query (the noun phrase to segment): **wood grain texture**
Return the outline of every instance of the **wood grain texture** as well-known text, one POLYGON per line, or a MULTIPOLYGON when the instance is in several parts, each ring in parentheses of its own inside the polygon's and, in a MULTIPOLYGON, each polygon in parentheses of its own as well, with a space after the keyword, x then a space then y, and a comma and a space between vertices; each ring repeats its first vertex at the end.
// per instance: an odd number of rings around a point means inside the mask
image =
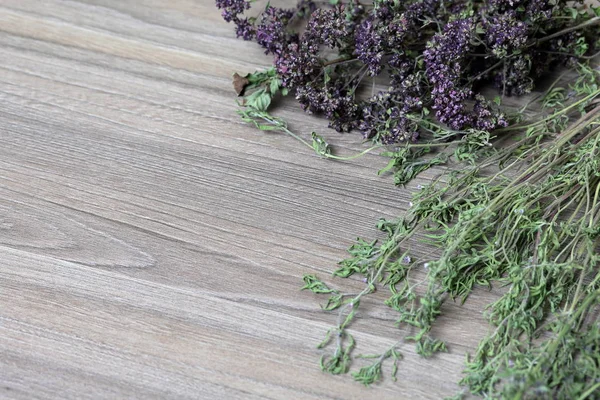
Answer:
MULTIPOLYGON (((270 63, 259 48, 235 39, 232 27, 222 22, 212 0, 0 0, 0 331, 0 399, 184 399, 435 399, 455 393, 465 355, 488 329, 479 311, 495 294, 478 291, 464 307, 449 303, 435 333, 447 340, 451 351, 427 361, 416 356, 411 345, 405 345, 397 383, 388 379, 368 390, 346 377, 333 377, 320 372, 316 346, 336 317, 320 311, 316 296, 299 290, 303 273, 329 274, 356 236, 374 237, 377 218, 394 216, 405 210, 412 188, 394 188, 388 177, 377 177, 375 172, 385 161, 374 154, 348 163, 320 159, 287 137, 255 131, 238 120, 229 76, 235 71, 251 71, 270 63)), ((394 326, 395 314, 381 305, 383 293, 366 301, 352 329, 364 352, 382 350, 407 333, 394 326)), ((326 131, 322 120, 307 117, 292 103, 282 103, 277 110, 299 132, 321 131, 343 155, 362 148, 359 137, 326 131)), ((349 291, 362 286, 358 280, 339 280, 338 285, 349 291)), ((426 257, 431 249, 415 248, 416 255, 426 257)))

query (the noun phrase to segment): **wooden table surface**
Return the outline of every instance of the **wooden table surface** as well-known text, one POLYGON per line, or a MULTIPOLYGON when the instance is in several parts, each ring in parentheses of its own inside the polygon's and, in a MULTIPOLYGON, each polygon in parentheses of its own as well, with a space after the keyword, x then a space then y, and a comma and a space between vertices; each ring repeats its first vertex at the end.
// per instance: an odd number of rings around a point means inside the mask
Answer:
MULTIPOLYGON (((389 379, 390 364, 385 364, 386 380, 368 389, 346 376, 331 376, 321 372, 317 362, 323 351, 315 348, 337 317, 319 310, 320 297, 300 290, 302 274, 313 273, 327 279, 356 237, 374 238, 377 218, 397 216, 405 210, 414 186, 395 188, 389 176, 378 177, 375 172, 387 162, 375 154, 347 163, 321 159, 285 135, 259 132, 239 121, 231 81, 232 72, 249 72, 271 63, 259 47, 236 39, 231 25, 224 23, 211 0, 0 0, 0 399, 436 399, 456 393, 465 355, 488 329, 480 309, 493 295, 480 290, 463 306, 447 303, 435 334, 447 342, 451 352, 426 360, 416 356, 412 344, 404 345, 397 383, 389 379)), ((383 293, 365 302, 353 327, 361 352, 382 351, 407 333, 394 325, 395 313, 382 304, 383 293)), ((363 148, 357 134, 341 135, 326 129, 322 120, 305 116, 291 100, 276 109, 301 136, 317 129, 344 155, 363 148)), ((362 287, 360 280, 332 280, 345 291, 362 287)), ((429 249, 420 248, 415 256, 427 257, 429 249)))

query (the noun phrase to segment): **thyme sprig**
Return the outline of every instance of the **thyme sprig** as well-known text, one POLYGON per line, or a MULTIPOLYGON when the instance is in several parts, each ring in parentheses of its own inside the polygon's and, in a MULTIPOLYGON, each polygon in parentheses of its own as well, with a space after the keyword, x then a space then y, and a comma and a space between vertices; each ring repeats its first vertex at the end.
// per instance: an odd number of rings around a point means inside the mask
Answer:
MULTIPOLYGON (((378 226, 387 236, 380 244, 361 240, 349 250, 353 256, 341 262, 334 274, 343 277, 360 274, 368 281, 367 288, 347 303, 354 304, 351 313, 339 303, 340 315, 346 316, 346 323, 336 331, 343 336, 349 319, 355 317, 360 298, 386 286, 391 293, 385 304, 399 313, 397 322, 415 333, 402 339, 415 342, 418 353, 424 356, 447 350, 444 342, 429 333, 447 299, 465 301, 476 286, 506 286, 504 294, 487 308, 486 315, 494 331, 480 342, 479 347, 468 360, 462 384, 469 392, 493 398, 545 398, 574 399, 598 394, 600 374, 600 327, 596 311, 600 303, 600 276, 598 247, 600 243, 600 116, 598 72, 581 64, 579 79, 570 87, 576 91, 575 99, 568 103, 544 102, 546 116, 521 124, 516 141, 509 145, 482 149, 484 156, 474 163, 448 173, 446 183, 440 179, 424 187, 413 196, 413 205, 406 216, 394 221, 381 221, 378 226), (422 265, 406 254, 417 233, 424 234, 429 242, 439 247, 441 256, 422 265), (409 275, 415 267, 426 271, 426 281, 414 284, 409 275), (420 285, 426 287, 420 294, 415 288, 420 285)), ((352 375, 361 383, 371 383, 380 376, 381 362, 370 369, 361 369, 352 375)))

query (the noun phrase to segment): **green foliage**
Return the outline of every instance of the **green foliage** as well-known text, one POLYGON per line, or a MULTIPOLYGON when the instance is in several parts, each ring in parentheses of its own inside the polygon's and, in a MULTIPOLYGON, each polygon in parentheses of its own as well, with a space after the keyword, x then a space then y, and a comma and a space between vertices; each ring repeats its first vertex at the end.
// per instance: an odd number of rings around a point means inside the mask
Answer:
POLYGON ((386 166, 378 172, 379 176, 393 169, 394 184, 398 185, 404 185, 421 173, 434 166, 444 164, 448 161, 448 155, 444 153, 439 153, 433 157, 425 158, 425 155, 432 152, 432 147, 426 146, 417 148, 407 145, 402 147, 398 150, 393 152, 383 152, 382 155, 386 157, 390 157, 390 160, 386 166))
POLYGON ((359 371, 351 373, 356 381, 362 383, 365 387, 377 382, 382 379, 382 367, 385 360, 391 358, 393 362, 391 374, 394 380, 396 380, 396 376, 398 369, 398 364, 402 357, 401 353, 396 348, 396 344, 382 354, 366 355, 360 355, 356 358, 364 358, 377 359, 369 365, 362 367, 359 371))
MULTIPOLYGON (((385 287, 390 293, 384 303, 398 313, 397 323, 411 331, 402 341, 414 341, 418 353, 426 358, 448 350, 443 341, 431 335, 431 330, 440 314, 442 304, 449 299, 467 301, 475 287, 506 286, 502 296, 487 307, 485 315, 493 329, 468 359, 462 384, 468 392, 488 398, 509 399, 573 399, 596 398, 600 395, 600 271, 600 107, 599 73, 582 63, 578 68, 579 75, 567 89, 553 85, 540 102, 544 111, 531 122, 524 121, 500 132, 515 138, 501 147, 494 146, 495 138, 473 131, 471 137, 455 142, 454 161, 464 161, 462 165, 414 193, 412 207, 405 216, 396 220, 381 220, 377 225, 386 237, 377 241, 359 240, 349 248, 349 257, 340 263, 334 274, 341 277, 362 276, 366 282, 364 290, 348 297, 339 308, 338 324, 334 331, 343 336, 356 315, 361 298, 385 287), (439 255, 420 261, 408 257, 409 247, 418 235, 439 248, 439 255), (427 273, 424 281, 414 282, 410 273, 417 268, 427 273)), ((402 147, 385 155, 392 159, 380 173, 391 170, 398 174, 397 183, 407 184, 426 157, 435 154, 434 147, 402 147)), ((371 357, 375 361, 351 374, 359 382, 369 386, 384 376, 383 361, 393 355, 388 351, 371 357)), ((331 360, 335 373, 349 369, 349 352, 338 345, 331 360)))
POLYGON ((237 112, 241 117, 244 122, 254 125, 258 129, 262 131, 271 131, 284 133, 292 137, 307 147, 312 149, 316 154, 325 158, 329 158, 339 160, 349 160, 360 157, 380 147, 379 145, 373 146, 357 154, 346 157, 333 155, 331 147, 323 137, 314 132, 311 133, 311 143, 310 143, 290 130, 286 121, 278 117, 274 116, 268 112, 274 98, 279 94, 284 96, 288 93, 287 89, 281 87, 281 82, 277 75, 273 67, 265 71, 247 75, 243 78, 238 75, 236 78, 245 80, 246 84, 240 89, 240 93, 251 92, 244 96, 239 104, 242 106, 237 112))
POLYGON ((236 73, 234 76, 234 86, 236 90, 242 97, 241 105, 259 111, 267 111, 274 97, 280 94, 284 96, 288 93, 287 89, 281 87, 281 82, 273 66, 265 71, 259 71, 242 77, 236 73))
POLYGON ((333 274, 337 276, 346 278, 356 273, 359 273, 366 276, 369 270, 370 266, 369 260, 371 260, 379 254, 380 252, 377 246, 376 247, 377 239, 371 242, 367 242, 359 238, 358 238, 356 243, 351 246, 348 250, 348 252, 352 257, 346 259, 340 262, 338 267, 333 274))
POLYGON ((311 133, 312 141, 312 147, 315 152, 316 153, 322 156, 327 156, 331 154, 331 149, 328 143, 320 136, 314 132, 311 133))
POLYGON ((352 335, 344 331, 341 330, 337 332, 336 349, 332 356, 323 355, 320 360, 320 366, 323 371, 336 375, 347 373, 349 369, 351 362, 350 354, 355 346, 355 341, 352 335))
POLYGON ((357 372, 352 373, 352 375, 356 381, 368 386, 380 380, 382 375, 381 376, 381 372, 382 362, 377 361, 372 364, 368 366, 363 367, 357 372))
POLYGON ((331 289, 314 275, 307 274, 303 276, 303 281, 305 282, 305 286, 302 287, 301 290, 309 290, 314 293, 318 294, 329 293, 337 293, 337 290, 331 289))
POLYGON ((416 350, 418 354, 424 357, 430 357, 434 354, 438 352, 446 352, 447 348, 445 342, 426 336, 417 342, 416 346, 416 350))
POLYGON ((338 308, 342 305, 345 296, 337 290, 329 288, 329 287, 315 276, 316 275, 307 274, 303 276, 303 280, 305 284, 300 290, 309 290, 316 294, 330 294, 326 304, 322 308, 327 311, 333 310, 338 308))

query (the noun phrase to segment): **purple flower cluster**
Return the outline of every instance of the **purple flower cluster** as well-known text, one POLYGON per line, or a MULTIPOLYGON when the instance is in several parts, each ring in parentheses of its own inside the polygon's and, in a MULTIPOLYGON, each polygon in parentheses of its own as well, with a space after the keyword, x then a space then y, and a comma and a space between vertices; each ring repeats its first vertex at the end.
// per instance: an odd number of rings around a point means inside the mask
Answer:
POLYGON ((355 97, 352 88, 352 81, 349 86, 344 80, 338 79, 328 82, 325 88, 316 87, 313 85, 306 85, 298 88, 296 92, 296 98, 299 102, 304 110, 310 113, 317 112, 323 114, 329 121, 329 126, 339 132, 343 132, 348 131, 356 127, 359 109, 355 101, 355 97))
POLYGON ((293 89, 301 86, 306 83, 311 81, 319 71, 321 67, 321 63, 317 55, 318 51, 318 45, 314 46, 307 46, 296 43, 291 43, 276 57, 274 62, 277 72, 281 79, 283 86, 289 89, 293 89))
POLYGON ((393 54, 403 47, 408 36, 412 40, 420 39, 420 23, 428 8, 422 3, 411 3, 403 13, 394 13, 392 6, 389 1, 380 3, 373 14, 365 18, 361 24, 357 27, 355 35, 355 56, 366 65, 370 76, 378 75, 383 67, 384 56, 393 54))
POLYGON ((448 125, 451 129, 460 130, 472 125, 478 129, 491 130, 506 124, 504 117, 493 112, 490 104, 481 96, 477 96, 477 100, 472 111, 466 109, 466 101, 472 98, 474 94, 469 83, 464 80, 464 70, 465 59, 472 46, 472 38, 475 32, 475 24, 473 18, 458 19, 447 23, 442 33, 434 36, 429 47, 424 54, 428 79, 433 85, 431 92, 433 103, 433 108, 439 121, 448 125))
POLYGON ((445 123, 453 129, 459 130, 472 123, 472 115, 465 111, 465 101, 473 96, 470 88, 461 86, 461 79, 463 75, 463 61, 470 48, 470 42, 475 26, 471 18, 458 19, 447 24, 444 28, 443 32, 434 36, 424 54, 427 76, 433 87, 431 92, 433 107, 440 122, 445 123))
POLYGON ((525 12, 525 17, 530 19, 532 22, 542 20, 549 20, 552 15, 552 10, 554 7, 558 7, 566 5, 567 1, 547 0, 489 0, 485 7, 489 13, 503 13, 507 11, 518 11, 521 13, 525 12))
POLYGON ((250 18, 242 17, 245 11, 249 10, 252 1, 246 0, 216 0, 216 7, 222 10, 222 16, 225 21, 234 23, 236 27, 236 36, 246 40, 256 40, 261 46, 265 48, 267 54, 270 53, 276 54, 290 42, 297 41, 298 34, 288 32, 287 26, 294 16, 302 18, 308 16, 318 8, 312 0, 300 0, 294 9, 283 9, 274 7, 267 5, 264 11, 261 15, 258 23, 256 23, 256 18, 250 18))
POLYGON ((374 6, 373 15, 376 19, 385 23, 390 21, 398 11, 398 2, 394 0, 381 0, 374 2, 374 6))
POLYGON ((537 75, 532 69, 534 65, 533 63, 532 56, 528 54, 518 55, 505 61, 504 68, 495 72, 495 86, 508 96, 528 94, 534 88, 534 81, 533 76, 537 75))
POLYGON ((248 18, 236 18, 235 22, 236 28, 236 33, 237 37, 247 41, 253 40, 256 36, 256 31, 254 25, 249 22, 248 18))
POLYGON ((367 66, 369 75, 374 76, 380 73, 382 67, 381 62, 384 55, 383 41, 376 28, 375 27, 375 18, 372 15, 364 20, 362 24, 357 28, 355 38, 355 53, 358 59, 364 63, 367 66))
MULTIPOLYGON (((290 40, 280 51, 276 52, 275 65, 285 88, 294 89, 313 82, 316 76, 322 72, 323 65, 319 56, 321 50, 321 46, 326 45, 332 48, 343 45, 348 39, 349 33, 343 5, 331 10, 317 9, 312 15, 303 34, 299 40, 290 40)), ((307 107, 307 109, 317 109, 320 107, 307 107)))
POLYGON ((458 19, 447 23, 442 33, 434 35, 428 46, 429 47, 424 53, 426 68, 430 82, 442 89, 443 84, 460 77, 462 68, 461 64, 471 46, 470 42, 475 30, 475 25, 472 18, 458 19))
POLYGON ((391 90, 379 93, 368 100, 362 110, 362 118, 359 127, 365 138, 373 138, 382 143, 386 144, 409 141, 414 141, 419 137, 418 128, 418 124, 413 120, 409 118, 409 114, 419 115, 423 107, 421 100, 417 97, 407 96, 405 97, 400 93, 391 90))
POLYGON ((390 68, 390 86, 387 90, 379 92, 364 102, 362 109, 362 118, 358 126, 364 137, 386 144, 407 141, 415 141, 419 136, 418 125, 415 120, 423 113, 423 98, 428 98, 428 89, 424 82, 422 72, 415 69, 416 65, 410 57, 402 54, 393 54, 389 59, 388 64, 390 68))
POLYGON ((480 130, 487 131, 491 131, 499 127, 504 127, 508 126, 508 122, 504 115, 500 113, 495 113, 491 111, 491 103, 479 94, 475 96, 475 104, 473 108, 474 118, 474 127, 480 130))
POLYGON ((491 0, 481 11, 481 17, 485 40, 495 58, 502 61, 500 67, 489 73, 487 77, 492 79, 496 86, 506 95, 522 95, 530 92, 534 87, 535 82, 550 69, 559 63, 568 64, 577 62, 578 58, 568 55, 582 50, 577 48, 580 32, 570 32, 532 48, 532 37, 538 34, 547 34, 553 31, 559 31, 570 23, 575 23, 569 14, 568 1, 544 0, 491 0), (558 18, 553 18, 553 14, 566 14, 558 18))
POLYGON ((331 10, 319 9, 312 14, 303 37, 303 42, 307 42, 311 41, 326 45, 332 49, 338 47, 344 42, 348 40, 350 35, 345 17, 345 9, 342 5, 331 10))
POLYGON ((253 40, 256 34, 254 26, 247 18, 241 17, 246 10, 250 9, 251 3, 247 0, 216 0, 216 7, 222 10, 221 15, 225 21, 234 23, 236 27, 236 35, 246 40, 253 40))
POLYGON ((246 0, 216 0, 216 7, 222 10, 222 16, 225 21, 230 22, 234 21, 238 19, 238 15, 243 14, 246 10, 250 9, 250 2, 246 0))
POLYGON ((256 40, 258 44, 265 48, 266 53, 279 54, 286 45, 290 43, 296 43, 299 35, 287 33, 286 28, 290 20, 295 13, 294 9, 283 9, 270 6, 267 6, 261 17, 261 21, 256 28, 256 40))
POLYGON ((433 110, 438 121, 454 130, 466 131, 470 128, 489 131, 506 125, 506 118, 495 110, 493 104, 477 93, 477 86, 491 82, 505 95, 520 95, 530 92, 539 78, 556 64, 577 62, 600 36, 595 28, 571 30, 564 34, 545 40, 538 40, 582 22, 581 16, 572 17, 573 3, 566 0, 491 0, 483 2, 424 0, 372 0, 372 7, 359 4, 358 0, 346 0, 330 6, 308 0, 299 0, 296 8, 284 9, 269 5, 255 17, 245 17, 252 0, 215 0, 224 19, 235 24, 238 37, 255 41, 274 57, 275 70, 282 86, 294 95, 306 112, 323 114, 330 122, 330 126, 340 132, 358 128, 365 137, 384 143, 413 140, 418 136, 417 118, 429 119, 427 109, 433 110), (371 90, 375 76, 388 80, 388 88, 366 99, 356 94, 371 90))
MULTIPOLYGON (((320 9, 314 11, 308 23, 305 31, 297 41, 293 40, 287 43, 286 47, 276 52, 275 65, 284 87, 295 90, 296 98, 304 110, 311 113, 322 113, 330 122, 329 126, 339 131, 347 131, 355 128, 358 118, 358 107, 355 100, 356 79, 340 79, 343 75, 344 68, 340 66, 332 66, 327 73, 327 82, 322 81, 325 74, 323 64, 319 56, 323 46, 334 48, 343 49, 351 42, 352 32, 352 9, 348 10, 343 5, 330 10, 320 9)), ((356 9, 353 15, 357 15, 356 9)))
POLYGON ((483 25, 486 31, 485 34, 486 41, 491 48, 494 55, 500 59, 510 54, 515 50, 519 50, 526 45, 528 37, 528 26, 523 22, 518 20, 515 10, 511 10, 501 14, 497 14, 483 20, 483 25))
MULTIPOLYGON (((526 13, 527 17, 534 21, 540 21, 538 20, 546 21, 550 20, 552 14, 552 10, 553 6, 549 0, 531 0, 527 1, 526 8, 526 13)), ((559 2, 554 2, 555 5, 559 2)))

